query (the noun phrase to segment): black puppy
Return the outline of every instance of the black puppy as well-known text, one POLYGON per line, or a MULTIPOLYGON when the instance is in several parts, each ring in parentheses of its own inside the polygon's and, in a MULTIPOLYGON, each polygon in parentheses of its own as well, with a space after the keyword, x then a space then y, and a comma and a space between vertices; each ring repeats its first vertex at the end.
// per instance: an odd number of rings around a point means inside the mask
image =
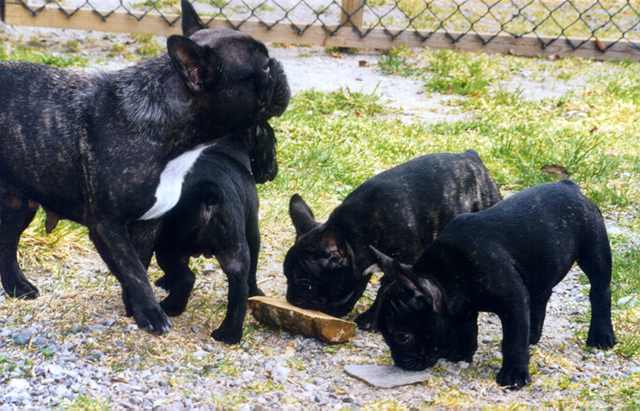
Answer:
POLYGON ((537 343, 541 337, 547 304, 554 286, 562 280, 576 261, 586 274, 591 284, 590 297, 592 313, 587 345, 600 348, 611 348, 615 343, 610 307, 611 253, 605 225, 599 209, 581 193, 579 187, 569 180, 557 183, 541 185, 518 193, 490 208, 473 214, 463 214, 453 219, 413 266, 404 265, 374 249, 374 253, 389 282, 382 291, 379 324, 396 364, 404 369, 417 370, 432 366, 438 358, 471 361, 477 347, 477 319, 479 310, 496 313, 501 320, 503 333, 503 365, 497 376, 497 384, 518 388, 530 382, 528 345, 537 343))
POLYGON ((20 235, 35 215, 34 201, 56 214, 87 226, 92 240, 100 254, 122 285, 125 308, 141 328, 160 333, 167 331, 171 324, 153 296, 144 265, 151 255, 153 243, 148 241, 160 227, 158 221, 135 221, 157 219, 177 204, 185 174, 201 149, 196 146, 222 136, 229 131, 249 128, 283 112, 288 102, 289 91, 284 73, 278 62, 270 58, 264 45, 247 35, 228 29, 206 30, 189 3, 183 0, 183 31, 191 37, 171 36, 167 42, 168 54, 116 72, 93 74, 79 73, 26 63, 0 63, 0 144, 0 255, 0 273, 4 290, 13 297, 35 298, 38 290, 25 278, 16 261, 16 250, 20 235))
POLYGON ((258 221, 258 199, 255 183, 273 180, 277 173, 274 131, 268 126, 242 136, 235 135, 223 138, 203 150, 186 178, 178 205, 163 218, 162 227, 155 248, 157 262, 166 274, 155 283, 170 292, 160 304, 168 315, 176 316, 184 312, 196 278, 189 267, 189 257, 203 254, 208 257, 215 256, 227 276, 229 285, 227 313, 223 323, 212 335, 214 339, 228 343, 238 343, 241 338, 248 296, 263 295, 256 285, 256 274, 260 240, 258 221))
MULTIPOLYGON (((372 244, 402 261, 415 261, 424 249, 453 217, 459 213, 477 211, 493 205, 502 198, 477 153, 473 151, 459 154, 434 154, 420 157, 386 171, 366 181, 346 198, 332 213, 325 224, 316 223, 311 210, 297 194, 292 197, 290 203, 290 215, 296 230, 296 242, 287 253, 284 263, 284 273, 288 279, 287 298, 289 302, 300 307, 320 310, 336 316, 343 316, 349 312, 363 293, 373 272, 375 260, 367 247, 372 244)), ((375 329, 376 300, 371 308, 356 319, 360 328, 375 329)))

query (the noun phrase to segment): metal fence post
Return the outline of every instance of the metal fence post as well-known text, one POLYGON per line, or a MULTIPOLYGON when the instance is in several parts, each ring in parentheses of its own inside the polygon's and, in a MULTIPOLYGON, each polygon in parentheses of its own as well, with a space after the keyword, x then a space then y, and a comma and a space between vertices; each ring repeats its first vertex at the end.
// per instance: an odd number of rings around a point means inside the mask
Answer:
POLYGON ((0 0, 0 21, 5 21, 5 0, 0 0))
POLYGON ((342 0, 342 7, 341 26, 345 27, 350 24, 359 30, 361 29, 363 24, 364 4, 364 0, 342 0))

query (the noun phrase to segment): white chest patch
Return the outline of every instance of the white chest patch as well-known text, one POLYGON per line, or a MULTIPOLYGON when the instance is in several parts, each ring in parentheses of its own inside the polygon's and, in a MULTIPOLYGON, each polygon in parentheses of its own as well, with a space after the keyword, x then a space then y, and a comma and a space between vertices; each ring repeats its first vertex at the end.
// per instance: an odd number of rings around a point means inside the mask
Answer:
POLYGON ((165 168, 160 175, 160 181, 155 193, 156 200, 153 206, 140 217, 139 220, 148 220, 158 218, 168 212, 179 202, 184 181, 186 176, 204 150, 211 146, 211 145, 201 145, 192 150, 188 151, 169 161, 165 168))

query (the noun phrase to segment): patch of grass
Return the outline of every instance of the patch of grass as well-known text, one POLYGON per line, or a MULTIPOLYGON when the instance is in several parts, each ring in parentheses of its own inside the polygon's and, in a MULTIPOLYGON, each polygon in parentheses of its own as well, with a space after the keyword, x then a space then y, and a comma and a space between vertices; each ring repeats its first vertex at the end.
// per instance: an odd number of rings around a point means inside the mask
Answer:
POLYGON ((64 46, 67 51, 72 53, 76 53, 80 51, 80 49, 81 43, 77 40, 70 40, 66 42, 64 46))
POLYGON ((410 49, 406 47, 399 47, 390 50, 381 56, 378 63, 379 67, 384 73, 405 76, 407 77, 419 75, 424 71, 411 60, 415 58, 415 53, 410 49))
POLYGON ((109 403, 102 399, 96 398, 91 397, 86 395, 79 395, 72 401, 62 406, 62 409, 69 411, 107 411, 111 409, 109 403))
POLYGON ((428 90, 441 93, 448 94, 470 95, 477 96, 485 93, 490 82, 487 77, 481 60, 468 58, 460 58, 461 55, 449 50, 438 50, 433 56, 430 61, 430 68, 432 76, 426 81, 425 85, 428 90))
POLYGON ((13 48, 0 45, 0 61, 23 61, 47 65, 61 68, 74 67, 82 67, 86 66, 88 62, 84 57, 72 55, 56 54, 42 52, 30 47, 20 46, 13 48))
POLYGON ((161 10, 173 9, 174 10, 180 10, 179 3, 181 2, 178 0, 143 0, 145 1, 140 1, 133 4, 133 7, 138 8, 145 8, 161 10))
POLYGON ((140 33, 136 33, 131 35, 139 46, 136 49, 136 53, 142 57, 145 58, 155 57, 163 53, 164 50, 157 42, 152 34, 140 33))

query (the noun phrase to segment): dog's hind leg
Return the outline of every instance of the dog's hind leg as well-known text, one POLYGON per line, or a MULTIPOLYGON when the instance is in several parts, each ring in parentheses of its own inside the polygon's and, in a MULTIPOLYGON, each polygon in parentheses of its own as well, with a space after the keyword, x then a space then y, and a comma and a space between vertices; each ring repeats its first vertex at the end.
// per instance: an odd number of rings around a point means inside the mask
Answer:
POLYGON ((28 200, 9 193, 2 193, 2 198, 0 198, 0 274, 3 287, 6 293, 10 296, 18 298, 31 299, 38 297, 39 293, 36 287, 28 281, 21 270, 17 261, 17 252, 19 240, 22 233, 28 226, 33 219, 37 211, 38 205, 28 200))
POLYGON ((249 271, 251 266, 251 262, 248 244, 239 244, 237 249, 215 255, 227 277, 228 281, 228 299, 226 315, 222 323, 217 329, 213 331, 212 336, 215 340, 230 344, 235 344, 240 342, 242 336, 244 319, 246 315, 247 303, 249 291, 249 271))
POLYGON ((530 296, 531 302, 530 314, 531 316, 530 325, 529 344, 534 345, 538 343, 541 337, 546 315, 546 310, 549 299, 551 295, 550 291, 546 291, 539 294, 530 296))
POLYGON ((161 286, 167 290, 169 294, 160 304, 166 314, 170 316, 177 316, 181 314, 185 311, 189 299, 195 283, 195 276, 188 266, 189 260, 189 256, 179 256, 169 250, 160 249, 156 251, 156 257, 159 265, 165 274, 155 285, 161 286))
POLYGON ((120 282, 123 290, 123 301, 132 314, 139 327, 148 331, 161 334, 168 332, 171 326, 168 318, 156 300, 148 280, 147 273, 139 257, 138 252, 132 242, 126 227, 117 223, 108 224, 101 222, 89 227, 90 237, 99 253, 111 271, 120 282))
POLYGON ((249 296, 262 296, 266 294, 257 286, 257 268, 260 246, 260 236, 258 224, 258 219, 257 215, 249 217, 252 219, 247 224, 247 231, 246 235, 250 253, 250 261, 251 259, 248 283, 249 287, 249 296))
POLYGON ((590 282, 591 319, 587 341, 588 346, 607 349, 613 347, 616 341, 611 319, 611 292, 610 288, 612 264, 611 250, 604 223, 600 217, 597 224, 593 224, 594 230, 585 240, 578 259, 578 264, 588 277, 590 282))

